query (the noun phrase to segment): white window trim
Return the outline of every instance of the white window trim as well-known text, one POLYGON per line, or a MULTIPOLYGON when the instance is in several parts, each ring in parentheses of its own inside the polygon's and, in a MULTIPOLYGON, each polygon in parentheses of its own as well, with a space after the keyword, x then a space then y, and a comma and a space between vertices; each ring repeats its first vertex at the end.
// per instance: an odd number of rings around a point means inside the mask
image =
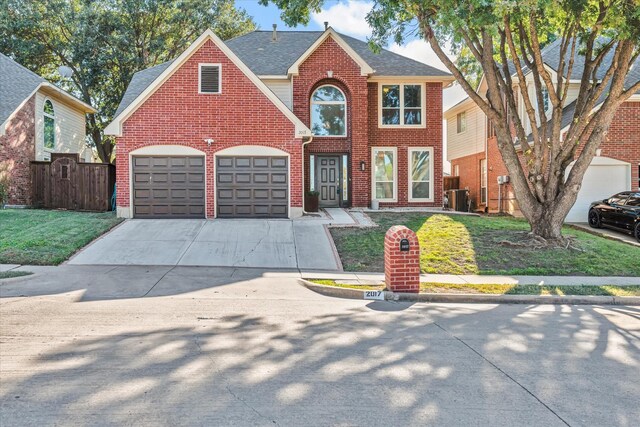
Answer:
MULTIPOLYGON (((433 147, 408 147, 408 157, 407 161, 408 169, 407 173, 408 181, 408 202, 434 202, 434 151, 433 147), (430 198, 414 198, 412 194, 413 190, 412 169, 412 152, 422 152, 424 151, 429 152, 430 175, 429 184, 429 190, 430 198)), ((415 181, 419 183, 424 181, 415 181)))
POLYGON ((378 127, 381 128, 426 128, 426 85, 422 82, 401 81, 397 82, 378 82, 378 127), (394 85, 400 85, 400 116, 401 122, 404 122, 404 85, 420 85, 421 89, 421 113, 422 123, 419 125, 407 125, 402 123, 397 125, 389 125, 383 124, 382 93, 382 86, 391 86, 394 85))
POLYGON ((466 116, 467 110, 460 112, 456 115, 456 134, 459 135, 466 133, 467 131, 468 126, 467 125, 467 114, 466 116), (458 125, 458 117, 462 115, 464 115, 464 128, 461 130, 459 130, 458 125))
POLYGON ((43 147, 44 151, 51 153, 55 152, 56 146, 56 142, 57 138, 56 135, 57 131, 56 127, 57 123, 55 112, 56 112, 56 108, 53 102, 50 98, 46 97, 45 98, 42 105, 43 120, 42 125, 42 137, 43 147), (47 117, 53 119, 54 127, 54 136, 53 147, 47 147, 45 137, 46 139, 45 127, 45 123, 47 117), (51 103, 54 113, 52 116, 44 111, 47 102, 51 103))
POLYGON ((222 67, 221 63, 198 63, 198 94, 207 95, 215 95, 222 94, 222 67), (218 92, 201 92, 201 85, 202 67, 206 66, 214 66, 219 68, 219 73, 218 92))
POLYGON ((394 176, 394 193, 392 199, 377 199, 381 202, 397 202, 398 186, 398 164, 397 147, 371 147, 371 163, 372 189, 371 198, 376 199, 376 193, 375 164, 375 153, 378 151, 392 151, 394 154, 393 160, 394 176))
POLYGON ((311 95, 310 100, 309 110, 310 114, 309 119, 309 126, 314 137, 315 138, 340 138, 347 137, 348 133, 348 117, 347 98, 343 90, 336 86, 331 84, 322 84, 314 89, 311 95), (313 101, 313 94, 320 88, 325 86, 332 87, 338 90, 343 95, 344 99, 344 133, 340 135, 317 135, 313 134, 313 109, 314 105, 335 105, 339 103, 336 101, 313 101))

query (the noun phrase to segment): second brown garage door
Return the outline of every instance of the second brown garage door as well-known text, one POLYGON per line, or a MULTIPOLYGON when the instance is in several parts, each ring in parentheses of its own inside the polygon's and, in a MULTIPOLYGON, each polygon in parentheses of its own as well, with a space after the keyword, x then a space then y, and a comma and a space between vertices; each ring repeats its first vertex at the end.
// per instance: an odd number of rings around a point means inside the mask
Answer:
POLYGON ((138 218, 205 218, 205 174, 204 157, 168 156, 135 156, 132 158, 133 164, 133 217, 138 218))
POLYGON ((217 216, 223 218, 288 218, 288 196, 289 186, 287 157, 218 156, 216 160, 216 176, 217 216))

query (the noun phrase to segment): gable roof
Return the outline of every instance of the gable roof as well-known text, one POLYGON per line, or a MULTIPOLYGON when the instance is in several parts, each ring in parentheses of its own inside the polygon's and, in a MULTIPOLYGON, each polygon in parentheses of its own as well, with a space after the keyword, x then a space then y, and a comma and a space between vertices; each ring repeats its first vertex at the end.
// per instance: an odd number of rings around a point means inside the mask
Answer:
POLYGON ((344 41, 344 39, 339 35, 330 27, 318 37, 315 42, 288 68, 287 73, 289 75, 298 75, 299 66, 325 41, 329 38, 332 38, 360 67, 362 76, 367 76, 374 73, 374 69, 370 67, 358 53, 354 51, 352 47, 344 41))
MULTIPOLYGON (((352 51, 351 56, 362 60, 361 67, 368 66, 372 76, 408 76, 441 78, 445 80, 452 80, 452 74, 383 49, 378 55, 372 52, 367 43, 339 33, 330 28, 326 31, 285 31, 277 32, 277 40, 272 42, 272 31, 256 31, 222 42, 253 74, 263 77, 287 77, 291 67, 301 58, 320 40, 331 34, 335 40, 342 40, 352 51)), ((147 69, 135 73, 120 103, 115 115, 116 118, 126 109, 157 79, 179 58, 177 58, 147 69)))
POLYGON ((191 57, 206 41, 212 41, 234 64, 294 125, 294 134, 296 138, 312 135, 310 129, 296 116, 286 106, 240 59, 209 28, 179 56, 173 60, 140 72, 132 80, 136 80, 135 86, 130 84, 119 107, 118 112, 111 123, 104 130, 106 135, 122 136, 122 123, 141 105, 191 57))
POLYGON ((13 114, 18 109, 39 89, 43 86, 58 93, 75 104, 86 112, 95 112, 95 109, 52 84, 40 76, 34 73, 5 55, 0 53, 0 133, 4 133, 4 128, 6 123, 13 114))
MULTIPOLYGON (((541 50, 542 58, 545 64, 553 70, 557 70, 560 59, 560 48, 561 40, 559 39, 551 43, 541 50)), ((579 49, 576 47, 576 55, 571 75, 569 80, 576 81, 580 81, 584 70, 584 56, 580 54, 579 49)), ((640 80, 640 57, 638 57, 630 69, 623 88, 627 89, 640 80)), ((562 121, 563 128, 569 125, 572 119, 575 108, 574 102, 564 106, 562 121)), ((606 55, 596 76, 599 79, 603 78, 607 70, 609 64, 613 57, 613 50, 606 55)), ((517 77, 516 66, 511 62, 508 63, 509 70, 512 74, 512 77, 517 77)), ((464 102, 472 98, 467 97, 444 112, 445 115, 453 109, 458 107, 464 102)), ((600 105, 605 99, 608 91, 606 89, 598 100, 596 107, 600 105)), ((524 63, 522 70, 526 77, 531 71, 524 63)), ((570 52, 567 52, 565 61, 569 59, 570 52)), ((484 81, 484 74, 481 79, 484 81)), ((640 91, 635 94, 639 95, 640 91)))
POLYGON ((272 41, 272 31, 255 31, 229 40, 225 43, 241 58, 254 73, 261 76, 286 76, 290 67, 322 37, 329 31, 345 42, 373 71, 372 76, 391 76, 442 77, 448 80, 452 77, 450 73, 411 59, 384 49, 378 54, 374 53, 366 42, 338 33, 330 28, 326 31, 283 31, 277 32, 277 41, 272 41))

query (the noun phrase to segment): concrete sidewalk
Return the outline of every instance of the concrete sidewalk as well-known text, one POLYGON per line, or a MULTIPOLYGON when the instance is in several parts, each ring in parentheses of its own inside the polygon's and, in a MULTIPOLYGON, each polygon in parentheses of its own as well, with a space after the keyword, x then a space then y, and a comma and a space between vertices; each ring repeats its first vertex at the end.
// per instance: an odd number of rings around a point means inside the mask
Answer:
MULTIPOLYGON (((421 282, 456 284, 509 284, 582 285, 601 286, 599 285, 640 286, 640 277, 606 276, 512 276, 490 275, 461 275, 439 274, 421 274, 421 282)), ((260 268, 223 267, 210 270, 213 274, 220 271, 258 271, 265 277, 280 277, 310 279, 320 279, 335 280, 340 282, 356 284, 375 284, 384 282, 384 273, 370 272, 339 272, 323 270, 314 270, 290 268, 277 269, 269 268, 260 268)), ((86 271, 92 267, 98 270, 108 267, 114 268, 117 266, 78 266, 69 264, 58 266, 23 266, 12 264, 0 264, 0 271, 14 270, 19 271, 29 271, 37 274, 58 273, 75 274, 76 271, 86 271)), ((141 267, 160 267, 158 266, 137 266, 141 267)), ((190 267, 196 269, 199 267, 190 267)))
MULTIPOLYGON (((493 275, 461 275, 439 274, 421 274, 421 282, 456 284, 524 284, 567 285, 588 285, 597 286, 601 285, 640 286, 640 277, 584 276, 515 276, 493 275)), ((302 279, 325 279, 348 283, 369 284, 385 282, 384 273, 361 272, 357 273, 339 272, 301 271, 302 279)))

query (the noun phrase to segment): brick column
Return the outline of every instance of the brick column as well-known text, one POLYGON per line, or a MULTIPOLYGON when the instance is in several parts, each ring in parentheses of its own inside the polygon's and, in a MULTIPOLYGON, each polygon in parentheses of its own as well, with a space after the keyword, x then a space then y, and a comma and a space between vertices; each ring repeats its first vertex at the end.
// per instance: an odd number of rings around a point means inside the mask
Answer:
POLYGON ((393 292, 410 292, 415 293, 419 292, 420 282, 420 252, 419 243, 416 234, 411 230, 404 226, 397 225, 390 228, 385 235, 385 251, 384 255, 385 259, 385 281, 387 289, 393 292), (408 242, 408 250, 404 250, 400 246, 405 246, 408 242))

